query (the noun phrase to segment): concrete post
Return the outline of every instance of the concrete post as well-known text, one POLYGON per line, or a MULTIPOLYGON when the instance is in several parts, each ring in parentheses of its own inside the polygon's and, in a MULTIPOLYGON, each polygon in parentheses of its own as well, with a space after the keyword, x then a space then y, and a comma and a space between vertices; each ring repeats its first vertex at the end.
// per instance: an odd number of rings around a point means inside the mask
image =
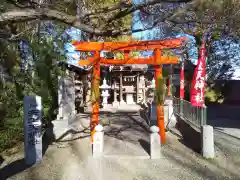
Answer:
POLYGON ((204 125, 201 127, 202 141, 202 153, 203 157, 208 158, 213 158, 215 157, 214 144, 214 131, 212 126, 208 125, 204 125))
POLYGON ((151 132, 150 137, 150 158, 153 159, 157 159, 161 158, 161 144, 159 134, 159 128, 156 126, 151 126, 150 129, 151 132))
POLYGON ((93 157, 101 157, 103 154, 104 138, 103 126, 99 124, 95 127, 95 131, 97 132, 94 133, 93 140, 93 157))

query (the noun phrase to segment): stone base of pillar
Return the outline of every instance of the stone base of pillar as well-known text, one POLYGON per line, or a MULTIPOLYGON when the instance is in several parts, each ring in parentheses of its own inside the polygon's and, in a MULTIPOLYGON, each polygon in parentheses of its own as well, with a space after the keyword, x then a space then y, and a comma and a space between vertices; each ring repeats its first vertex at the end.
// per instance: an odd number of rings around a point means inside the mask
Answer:
POLYGON ((103 109, 104 108, 108 108, 109 107, 108 104, 104 103, 105 104, 102 104, 103 109))
POLYGON ((136 104, 133 99, 133 94, 127 94, 126 97, 126 104, 136 104))
POLYGON ((126 103, 123 99, 121 102, 120 100, 120 105, 125 105, 126 103))
POLYGON ((56 120, 52 121, 52 127, 47 128, 46 131, 47 136, 51 138, 55 141, 70 140, 72 136, 71 137, 71 133, 69 133, 70 130, 68 124, 68 120, 66 119, 62 119, 60 120, 56 120))
POLYGON ((118 101, 114 101, 112 104, 112 105, 114 108, 118 108, 119 106, 119 102, 118 101))

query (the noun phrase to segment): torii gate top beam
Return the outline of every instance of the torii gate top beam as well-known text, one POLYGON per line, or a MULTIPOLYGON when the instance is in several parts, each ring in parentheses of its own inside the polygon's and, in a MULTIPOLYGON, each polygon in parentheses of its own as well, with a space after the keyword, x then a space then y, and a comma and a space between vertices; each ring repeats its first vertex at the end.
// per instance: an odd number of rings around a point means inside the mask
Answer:
POLYGON ((124 59, 109 59, 103 58, 98 56, 90 57, 86 60, 79 60, 78 63, 81 66, 87 66, 94 63, 94 62, 98 62, 101 64, 113 64, 117 65, 124 64, 150 64, 154 65, 167 64, 175 64, 179 62, 178 58, 174 57, 162 56, 160 50, 162 49, 179 48, 181 45, 186 39, 185 37, 181 37, 183 38, 169 39, 163 40, 147 41, 125 42, 90 42, 72 41, 72 44, 75 46, 75 50, 82 51, 93 51, 94 53, 102 51, 124 51, 124 59), (155 52, 155 56, 151 56, 148 58, 129 58, 129 52, 132 50, 154 50, 155 52), (158 50, 159 55, 156 56, 156 50, 158 50))
POLYGON ((161 40, 145 41, 127 42, 88 42, 76 41, 72 41, 72 43, 75 47, 75 50, 80 51, 122 51, 141 50, 145 50, 164 49, 179 48, 181 45, 186 39, 187 38, 184 37, 180 38, 171 39, 161 40))

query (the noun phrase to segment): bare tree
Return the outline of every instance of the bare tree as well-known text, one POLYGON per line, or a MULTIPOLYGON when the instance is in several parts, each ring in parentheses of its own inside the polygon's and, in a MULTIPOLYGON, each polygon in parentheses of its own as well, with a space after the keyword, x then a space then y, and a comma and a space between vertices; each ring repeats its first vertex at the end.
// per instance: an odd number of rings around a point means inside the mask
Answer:
POLYGON ((128 1, 119 1, 105 7, 99 7, 98 5, 105 1, 101 0, 91 0, 86 3, 78 1, 82 8, 79 15, 77 16, 75 0, 51 0, 43 1, 39 7, 38 0, 4 0, 4 2, 12 5, 5 9, 5 11, 0 13, 0 24, 9 24, 15 22, 23 22, 35 20, 37 19, 59 21, 71 26, 78 28, 90 34, 97 36, 106 36, 115 37, 115 36, 131 34, 132 32, 131 26, 125 27, 117 22, 129 15, 138 10, 141 10, 142 14, 145 14, 145 20, 149 23, 147 27, 134 30, 134 32, 140 32, 147 29, 151 29, 157 27, 161 24, 167 25, 170 31, 182 31, 182 32, 194 35, 209 30, 210 25, 214 24, 214 28, 222 32, 226 32, 230 35, 235 36, 239 36, 240 22, 239 14, 240 5, 240 1, 236 0, 221 0, 217 1, 207 0, 147 0, 138 4, 133 4, 128 1), (174 6, 170 8, 166 8, 166 5, 170 6, 169 3, 174 6), (150 22, 150 17, 154 17, 150 22))

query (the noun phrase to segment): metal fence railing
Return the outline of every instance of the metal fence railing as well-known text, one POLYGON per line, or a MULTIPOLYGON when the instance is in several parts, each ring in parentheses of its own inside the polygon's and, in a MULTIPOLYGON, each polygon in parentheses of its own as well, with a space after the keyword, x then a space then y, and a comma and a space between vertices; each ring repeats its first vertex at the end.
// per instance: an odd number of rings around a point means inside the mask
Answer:
POLYGON ((189 101, 178 99, 180 98, 173 97, 174 114, 180 117, 185 121, 189 123, 190 123, 198 128, 201 128, 201 126, 206 124, 206 115, 207 107, 198 107, 192 106, 190 102, 189 101))

